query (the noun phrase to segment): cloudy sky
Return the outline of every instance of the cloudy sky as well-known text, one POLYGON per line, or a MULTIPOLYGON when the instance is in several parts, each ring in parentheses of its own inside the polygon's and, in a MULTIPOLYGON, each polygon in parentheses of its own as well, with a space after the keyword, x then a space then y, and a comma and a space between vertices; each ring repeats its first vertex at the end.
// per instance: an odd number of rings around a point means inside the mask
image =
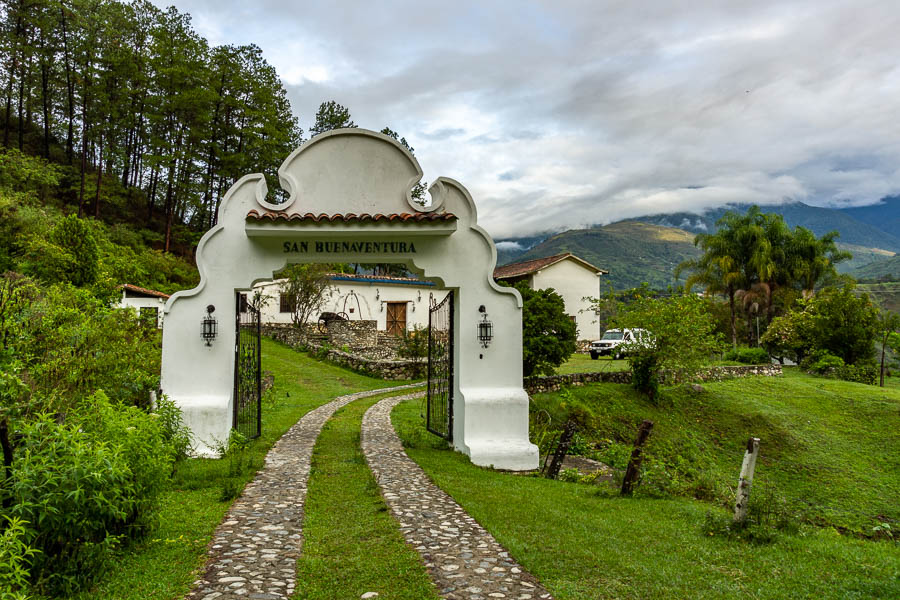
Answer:
POLYGON ((886 195, 900 193, 900 4, 895 0, 724 1, 690 0, 547 1, 362 2, 275 0, 176 0, 178 9, 192 14, 196 29, 212 43, 257 43, 281 75, 301 125, 308 130, 320 102, 333 99, 349 108, 357 125, 376 130, 388 125, 410 141, 429 181, 444 174, 468 186, 479 208, 480 222, 497 238, 600 224, 642 214, 706 208, 730 202, 776 203, 788 198, 822 206, 872 204, 886 195))

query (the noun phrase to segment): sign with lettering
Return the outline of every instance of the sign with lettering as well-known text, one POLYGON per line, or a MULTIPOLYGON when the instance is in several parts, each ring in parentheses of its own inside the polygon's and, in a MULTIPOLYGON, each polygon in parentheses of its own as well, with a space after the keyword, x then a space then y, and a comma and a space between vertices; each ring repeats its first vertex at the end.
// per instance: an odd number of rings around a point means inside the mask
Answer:
POLYGON ((283 241, 283 253, 331 254, 336 253, 371 254, 416 254, 416 248, 413 242, 401 241, 321 241, 311 240, 309 241, 283 241))

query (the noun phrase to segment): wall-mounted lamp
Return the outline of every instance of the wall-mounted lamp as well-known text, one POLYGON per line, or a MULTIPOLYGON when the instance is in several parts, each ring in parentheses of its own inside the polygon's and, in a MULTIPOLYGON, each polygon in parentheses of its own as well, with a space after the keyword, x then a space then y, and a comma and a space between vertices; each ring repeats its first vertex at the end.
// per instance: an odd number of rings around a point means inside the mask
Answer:
POLYGON ((491 343, 493 336, 493 326, 492 322, 488 320, 485 306, 481 305, 478 310, 482 315, 482 320, 477 323, 477 337, 483 348, 487 348, 491 343))
POLYGON ((377 287, 376 290, 376 294, 375 298, 376 300, 380 300, 380 291, 377 287))
POLYGON ((417 302, 420 302, 422 297, 421 292, 421 290, 418 290, 417 293, 417 302))
POLYGON ((215 310, 214 305, 208 305, 206 308, 207 315, 201 320, 201 337, 206 342, 206 346, 211 346, 211 342, 217 337, 217 319, 212 314, 215 310))

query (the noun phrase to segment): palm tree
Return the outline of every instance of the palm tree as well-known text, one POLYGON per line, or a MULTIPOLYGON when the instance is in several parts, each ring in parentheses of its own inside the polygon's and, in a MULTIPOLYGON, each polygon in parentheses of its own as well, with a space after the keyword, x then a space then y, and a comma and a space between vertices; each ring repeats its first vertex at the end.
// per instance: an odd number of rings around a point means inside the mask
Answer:
POLYGON ((836 276, 835 264, 852 258, 852 253, 838 249, 835 241, 839 236, 838 231, 832 231, 818 238, 808 229, 799 226, 794 229, 790 245, 790 253, 791 261, 790 268, 792 277, 799 285, 805 298, 812 295, 817 285, 828 278, 836 276))
POLYGON ((685 261, 678 265, 675 272, 676 279, 685 269, 691 272, 685 283, 685 290, 689 292, 696 285, 704 286, 706 294, 722 294, 728 299, 729 305, 733 347, 737 346, 736 307, 735 302, 737 291, 745 285, 745 274, 740 259, 740 247, 734 234, 736 230, 730 226, 734 213, 727 213, 716 223, 721 228, 714 234, 698 234, 693 243, 704 251, 700 258, 685 261))

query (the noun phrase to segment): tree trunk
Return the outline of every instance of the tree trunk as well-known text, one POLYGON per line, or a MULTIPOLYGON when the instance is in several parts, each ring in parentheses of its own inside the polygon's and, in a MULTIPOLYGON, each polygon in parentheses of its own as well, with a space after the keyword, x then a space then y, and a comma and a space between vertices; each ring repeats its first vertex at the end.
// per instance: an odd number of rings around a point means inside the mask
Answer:
MULTIPOLYGON (((25 102, 25 123, 28 129, 31 129, 33 122, 33 112, 32 108, 33 104, 33 97, 31 85, 33 70, 33 59, 34 57, 33 52, 28 54, 27 71, 23 80, 28 82, 28 86, 26 87, 25 102)), ((20 131, 24 132, 24 127, 20 131)))
POLYGON ((90 66, 91 60, 89 55, 84 62, 84 78, 82 102, 82 152, 80 174, 79 208, 78 215, 82 216, 84 201, 85 184, 87 164, 88 146, 88 132, 90 128, 89 122, 87 117, 89 98, 88 92, 90 85, 90 66))
POLYGON ((21 15, 16 22, 15 36, 16 44, 13 46, 11 54, 11 64, 9 72, 9 79, 7 87, 7 98, 5 116, 5 126, 3 142, 4 147, 9 147, 9 139, 11 112, 11 107, 13 92, 13 86, 15 78, 15 74, 18 67, 18 41, 22 32, 21 15))
POLYGON ((733 348, 736 349, 737 343, 736 317, 735 304, 735 292, 733 288, 729 287, 728 292, 730 312, 730 318, 732 334, 733 348))
POLYGON ((6 95, 6 102, 4 126, 4 132, 3 143, 4 147, 9 147, 9 137, 11 113, 11 107, 13 86, 15 67, 15 59, 13 59, 13 67, 10 71, 6 95))
POLYGON ((61 27, 63 39, 64 61, 66 77, 67 97, 67 111, 68 123, 66 143, 66 152, 68 163, 71 165, 73 161, 74 145, 74 115, 75 109, 74 82, 72 77, 68 44, 66 13, 64 5, 60 0, 61 27))
POLYGON ((18 109, 18 149, 23 152, 24 144, 24 115, 25 103, 24 99, 25 91, 25 84, 26 74, 24 61, 23 60, 20 70, 18 109))
POLYGON ((172 218, 174 212, 173 201, 175 170, 175 161, 173 160, 169 168, 167 187, 164 210, 165 224, 165 240, 164 251, 168 253, 170 249, 172 218))
POLYGON ((83 213, 87 163, 87 140, 88 130, 85 110, 83 103, 82 120, 82 151, 80 171, 80 178, 79 201, 78 216, 81 217, 83 213))
POLYGON ((49 80, 49 64, 47 60, 44 36, 43 30, 40 37, 41 59, 41 63, 40 67, 41 73, 42 105, 44 134, 43 138, 43 155, 45 159, 49 160, 50 156, 50 103, 49 80))
POLYGON ((100 203, 102 179, 103 163, 103 147, 104 137, 101 133, 99 144, 99 153, 97 169, 96 192, 95 196, 94 217, 99 220, 100 214, 100 203))
POLYGON ((153 212, 157 187, 158 177, 158 170, 155 166, 151 172, 150 179, 148 186, 148 204, 147 223, 148 229, 152 224, 153 212))

